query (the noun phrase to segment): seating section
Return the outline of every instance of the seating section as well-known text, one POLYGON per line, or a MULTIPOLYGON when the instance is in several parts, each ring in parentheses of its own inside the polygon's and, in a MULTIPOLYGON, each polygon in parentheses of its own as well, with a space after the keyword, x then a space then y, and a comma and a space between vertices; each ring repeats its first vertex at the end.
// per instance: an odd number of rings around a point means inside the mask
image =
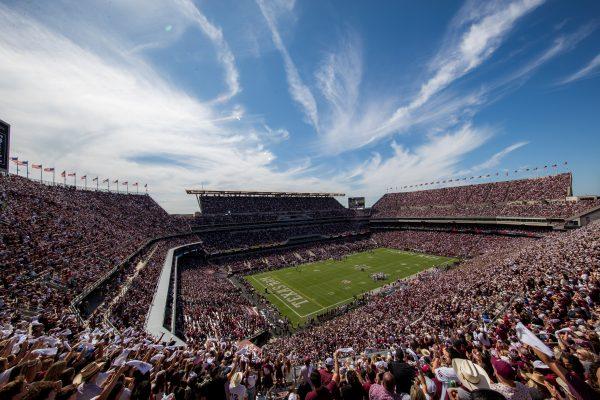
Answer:
POLYGON ((600 206, 600 200, 583 200, 576 202, 565 200, 571 191, 571 174, 561 174, 538 178, 490 183, 410 192, 390 193, 385 195, 373 205, 374 218, 394 217, 421 218, 450 217, 525 217, 566 218, 594 207, 600 206))
POLYGON ((319 211, 326 210, 340 210, 344 208, 335 198, 331 197, 286 196, 275 197, 267 196, 206 196, 201 198, 202 210, 202 214, 233 214, 256 213, 293 212, 319 211))
POLYGON ((3 283, 0 292, 6 307, 36 310, 63 309, 75 295, 110 269, 121 262, 149 239, 171 233, 185 231, 187 227, 172 219, 150 196, 107 193, 44 185, 22 177, 0 175, 0 205, 2 212, 0 216, 0 261, 3 283), (65 289, 59 293, 46 289, 49 283, 65 289))
MULTIPOLYGON (((149 197, 78 190, 41 184, 18 177, 0 175, 0 398, 36 399, 51 398, 211 399, 246 398, 246 393, 285 399, 293 384, 301 396, 312 389, 307 377, 316 383, 333 381, 306 398, 413 398, 444 399, 443 390, 456 386, 456 398, 599 399, 600 224, 597 220, 581 228, 562 232, 533 232, 533 228, 445 227, 376 232, 369 237, 364 226, 349 220, 319 224, 306 223, 273 229, 243 229, 190 233, 185 218, 172 218, 149 197), (293 332, 287 329, 260 348, 249 340, 266 329, 287 326, 284 320, 272 321, 278 314, 241 279, 245 274, 346 255, 382 246, 461 257, 460 265, 426 270, 408 279, 390 283, 378 292, 368 293, 351 307, 329 310, 327 317, 293 332), (211 255, 199 257, 183 256, 172 278, 179 282, 168 301, 178 297, 176 327, 187 343, 180 346, 144 332, 144 324, 168 249, 198 240, 211 255), (69 305, 74 296, 116 266, 121 266, 96 289, 97 306, 85 322, 69 305), (327 240, 276 248, 267 246, 307 235, 327 236, 327 240), (223 252, 259 246, 254 252, 223 252), (147 240, 180 231, 180 236, 147 240), (127 263, 122 261, 142 247, 127 263), (296 381, 293 370, 301 371, 296 381)), ((462 202, 465 213, 485 211, 490 216, 510 207, 522 207, 525 215, 547 215, 550 206, 556 215, 566 212, 560 202, 567 189, 567 174, 523 182, 472 186, 384 196, 375 207, 381 215, 456 210, 462 202)), ((172 308, 167 308, 164 321, 170 321, 172 308)))

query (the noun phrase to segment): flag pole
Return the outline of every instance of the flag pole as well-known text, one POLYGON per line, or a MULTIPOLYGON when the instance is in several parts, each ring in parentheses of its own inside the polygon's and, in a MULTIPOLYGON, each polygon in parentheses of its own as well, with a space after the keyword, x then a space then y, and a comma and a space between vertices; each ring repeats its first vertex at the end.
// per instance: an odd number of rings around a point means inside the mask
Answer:
POLYGON ((40 183, 44 182, 43 181, 43 166, 44 165, 40 164, 40 183))
POLYGON ((54 167, 52 173, 53 171, 53 185, 55 185, 55 170, 54 167))
POLYGON ((26 177, 29 178, 29 169, 28 167, 29 165, 27 161, 26 168, 26 177))
POLYGON ((76 171, 74 174, 74 183, 75 189, 77 187, 76 182, 76 171))

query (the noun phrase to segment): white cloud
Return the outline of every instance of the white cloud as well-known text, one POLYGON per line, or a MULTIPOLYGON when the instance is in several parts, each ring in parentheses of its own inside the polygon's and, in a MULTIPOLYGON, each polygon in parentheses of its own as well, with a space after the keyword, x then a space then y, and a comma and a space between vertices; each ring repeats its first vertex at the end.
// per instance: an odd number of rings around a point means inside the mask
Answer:
POLYGON ((206 17, 191 0, 177 0, 177 2, 186 16, 196 23, 212 42, 217 50, 218 58, 225 70, 226 78, 226 83, 228 87, 228 92, 222 94, 213 101, 218 102, 223 102, 230 99, 241 91, 241 87, 239 81, 239 73, 235 64, 235 58, 229 47, 227 42, 224 37, 221 29, 209 21, 206 17))
POLYGON ((476 92, 466 96, 462 93, 458 96, 447 97, 445 102, 436 101, 437 97, 443 96, 443 90, 479 66, 491 57, 508 35, 518 20, 542 4, 544 0, 517 0, 508 4, 500 2, 488 3, 468 3, 459 13, 453 24, 454 28, 443 42, 444 46, 432 63, 433 75, 423 83, 418 91, 405 106, 390 109, 390 104, 397 100, 388 99, 365 102, 363 114, 354 115, 350 130, 340 124, 332 124, 332 129, 324 130, 324 142, 332 152, 341 152, 363 147, 395 133, 403 131, 429 120, 438 119, 459 119, 464 112, 469 113, 471 108, 482 100, 476 92), (344 132, 343 141, 340 136, 344 132))
POLYGON ((577 81, 594 77, 600 74, 600 54, 597 54, 592 60, 579 70, 560 81, 560 84, 566 84, 577 81))
POLYGON ((263 0, 257 0, 257 3, 264 17, 271 32, 273 41, 283 60, 287 78, 289 90, 292 97, 302 109, 308 123, 310 123, 316 131, 319 131, 319 120, 316 100, 308 86, 304 84, 294 63, 288 51, 283 42, 277 26, 277 12, 283 10, 288 12, 293 9, 294 2, 274 2, 266 4, 263 0))
POLYGON ((256 127, 238 119, 243 110, 236 108, 232 110, 218 108, 216 104, 207 104, 190 96, 161 77, 154 69, 135 54, 131 54, 127 63, 113 61, 112 57, 99 56, 88 45, 84 48, 33 19, 0 4, 0 98, 0 110, 13 127, 12 154, 62 170, 73 170, 83 174, 149 183, 152 193, 168 211, 189 212, 195 208, 194 201, 183 193, 183 187, 201 185, 218 188, 300 190, 309 187, 316 190, 341 189, 333 183, 305 176, 303 169, 277 170, 274 165, 275 156, 266 146, 268 136, 286 137, 286 132, 282 131, 261 134, 262 124, 256 127), (260 134, 247 134, 254 131, 260 134))
POLYGON ((370 202, 375 200, 372 194, 385 192, 387 188, 393 188, 430 181, 443 177, 454 175, 458 170, 466 155, 482 146, 491 137, 492 133, 489 129, 475 127, 469 124, 465 124, 454 131, 429 136, 423 144, 411 149, 394 142, 392 144, 393 154, 386 159, 379 153, 374 153, 370 160, 364 163, 356 169, 352 169, 347 175, 338 177, 341 180, 354 180, 357 189, 361 189, 371 195, 370 202))
POLYGON ((484 162, 472 167, 469 171, 473 171, 486 170, 498 166, 504 157, 516 150, 530 143, 526 141, 521 141, 508 146, 502 150, 494 154, 494 155, 484 162))

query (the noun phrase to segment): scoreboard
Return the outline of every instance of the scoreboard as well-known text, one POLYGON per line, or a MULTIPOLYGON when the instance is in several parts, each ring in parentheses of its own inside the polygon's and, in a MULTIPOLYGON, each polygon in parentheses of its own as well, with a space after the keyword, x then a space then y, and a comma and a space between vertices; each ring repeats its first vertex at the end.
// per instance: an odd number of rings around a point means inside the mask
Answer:
POLYGON ((10 133, 10 125, 0 120, 0 172, 8 173, 9 167, 9 155, 10 133))
POLYGON ((365 197, 349 197, 348 200, 348 208, 351 209, 364 209, 365 207, 365 197))

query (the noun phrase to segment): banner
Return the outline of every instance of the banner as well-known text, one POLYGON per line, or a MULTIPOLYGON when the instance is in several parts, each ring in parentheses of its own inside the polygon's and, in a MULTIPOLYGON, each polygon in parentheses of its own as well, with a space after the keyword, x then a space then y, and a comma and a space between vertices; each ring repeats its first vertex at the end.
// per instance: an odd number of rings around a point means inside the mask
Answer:
POLYGON ((3 172, 8 173, 9 167, 9 156, 10 134, 10 125, 0 120, 0 172, 5 171, 3 172))

